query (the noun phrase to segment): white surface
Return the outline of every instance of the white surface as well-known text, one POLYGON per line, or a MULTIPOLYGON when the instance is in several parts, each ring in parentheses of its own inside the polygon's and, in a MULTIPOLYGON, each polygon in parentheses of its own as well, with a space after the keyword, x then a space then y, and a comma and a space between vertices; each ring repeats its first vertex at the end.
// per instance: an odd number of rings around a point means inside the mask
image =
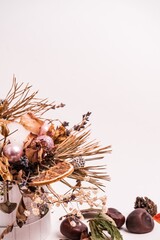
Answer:
MULTIPOLYGON (((81 115, 89 111, 93 112, 91 118, 93 138, 97 138, 104 145, 112 144, 113 151, 111 155, 105 157, 111 179, 107 186, 108 205, 118 208, 121 212, 128 213, 132 210, 136 196, 147 196, 160 205, 159 188, 160 176, 159 171, 160 149, 160 72, 159 68, 160 60, 160 33, 159 29, 160 23, 160 2, 156 0, 137 0, 133 1, 117 0, 84 0, 27 0, 0 0, 0 32, 1 36, 0 45, 0 93, 3 98, 11 85, 12 75, 16 75, 18 81, 32 84, 35 90, 39 89, 39 96, 60 102, 64 102, 67 107, 55 111, 50 115, 54 118, 69 121, 71 126, 80 121, 81 115)), ((149 235, 135 235, 124 233, 124 240, 149 239, 158 240, 160 233, 160 225, 149 235)), ((52 239, 57 237, 53 233, 52 239)))

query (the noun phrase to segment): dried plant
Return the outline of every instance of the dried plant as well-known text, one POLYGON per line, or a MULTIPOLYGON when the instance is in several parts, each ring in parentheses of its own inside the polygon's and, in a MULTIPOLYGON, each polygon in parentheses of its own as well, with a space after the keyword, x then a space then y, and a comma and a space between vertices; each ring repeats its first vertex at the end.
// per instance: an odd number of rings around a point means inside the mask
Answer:
POLYGON ((19 117, 23 114, 30 111, 36 114, 42 115, 46 112, 51 109, 59 108, 64 106, 64 104, 62 103, 58 105, 54 104, 54 102, 49 103, 48 99, 42 99, 36 98, 38 91, 31 93, 30 92, 32 86, 28 84, 24 85, 23 83, 19 84, 16 82, 16 78, 14 76, 13 78, 13 82, 11 88, 8 93, 4 100, 1 100, 0 107, 0 118, 13 120, 19 117))
POLYGON ((92 141, 87 142, 90 135, 90 130, 87 130, 86 132, 86 128, 78 132, 74 131, 64 141, 57 146, 55 153, 55 159, 70 159, 79 156, 93 156, 91 155, 97 156, 93 159, 95 160, 99 158, 99 155, 103 155, 107 153, 111 153, 111 147, 110 145, 102 148, 100 147, 98 142, 92 141))
MULTIPOLYGON (((16 218, 17 224, 21 227, 26 221, 29 213, 22 199, 26 197, 31 199, 34 205, 34 209, 42 218, 42 212, 46 212, 48 205, 62 206, 68 213, 68 208, 70 203, 76 203, 82 205, 86 203, 91 207, 96 206, 105 208, 106 202, 106 196, 99 198, 96 193, 100 189, 104 191, 105 187, 104 181, 109 181, 110 177, 106 172, 106 165, 98 162, 104 158, 105 154, 111 153, 111 146, 101 147, 101 144, 95 140, 91 140, 91 133, 89 119, 91 112, 82 115, 82 120, 77 124, 70 128, 67 121, 62 122, 58 121, 59 124, 55 125, 57 120, 41 118, 47 111, 64 106, 62 103, 57 105, 53 102, 49 103, 48 99, 41 99, 37 98, 38 91, 31 93, 31 85, 18 84, 14 76, 12 85, 5 99, 0 101, 0 133, 3 137, 0 141, 0 181, 8 181, 12 184, 17 184, 22 197, 17 210, 16 218), (14 135, 17 129, 11 133, 8 124, 14 124, 19 125, 28 132, 19 151, 16 159, 12 154, 7 152, 7 147, 14 147, 15 142, 10 141, 11 135, 14 135), (58 181, 68 188, 68 192, 59 194, 55 192, 54 188, 50 184, 58 181), (44 191, 44 186, 47 186, 48 192, 44 191)), ((12 229, 9 227, 2 233, 1 238, 12 229)), ((72 209, 72 214, 80 214, 78 209, 72 209)), ((1 188, 1 193, 3 196, 3 189, 1 188)))
POLYGON ((0 235, 0 240, 4 239, 5 235, 10 234, 8 233, 12 232, 14 225, 15 224, 10 224, 12 225, 8 225, 0 235))

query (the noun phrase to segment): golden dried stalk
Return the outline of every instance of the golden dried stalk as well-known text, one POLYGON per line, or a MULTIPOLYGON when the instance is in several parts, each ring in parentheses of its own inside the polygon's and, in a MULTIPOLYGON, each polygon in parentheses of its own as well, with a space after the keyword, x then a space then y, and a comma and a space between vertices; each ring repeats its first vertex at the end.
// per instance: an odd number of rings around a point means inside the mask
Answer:
POLYGON ((28 84, 24 85, 23 83, 19 84, 16 82, 16 78, 14 76, 13 78, 13 82, 11 88, 8 93, 6 97, 0 105, 0 118, 13 120, 19 117, 25 113, 30 111, 35 114, 37 114, 40 116, 44 114, 46 112, 51 109, 59 108, 64 106, 65 105, 61 103, 60 105, 55 105, 54 102, 49 103, 48 99, 42 99, 36 98, 38 91, 34 92, 30 94, 30 91, 32 86, 28 84))
MULTIPOLYGON (((63 160, 62 161, 67 159, 69 161, 75 158, 80 156, 83 157, 87 157, 86 160, 96 160, 101 159, 103 158, 105 153, 111 153, 111 146, 107 146, 102 148, 100 147, 98 142, 92 141, 87 142, 90 135, 90 130, 83 129, 80 131, 71 133, 69 137, 66 138, 63 142, 58 145, 55 151, 54 155, 54 159, 61 160, 63 160), (93 157, 89 158, 91 156, 95 156, 93 157)), ((77 169, 68 177, 81 181, 87 181, 96 186, 100 188, 106 186, 100 181, 102 180, 109 181, 110 177, 106 174, 104 165, 99 166, 95 165, 97 166, 89 166, 77 169)))
MULTIPOLYGON (((88 166, 88 171, 87 171, 84 169, 79 169, 73 172, 69 177, 69 178, 76 179, 76 180, 88 182, 94 185, 99 188, 104 187, 105 187, 105 184, 101 181, 109 181, 110 179, 109 175, 105 174, 107 173, 102 173, 99 171, 94 172, 90 171, 89 167, 88 166)), ((97 168, 98 171, 98 166, 96 166, 97 168)))
POLYGON ((107 146, 102 148, 100 147, 98 142, 93 141, 87 142, 88 139, 90 135, 90 130, 86 131, 86 129, 82 129, 82 130, 78 132, 74 132, 69 135, 63 142, 58 145, 55 151, 54 157, 59 160, 70 159, 80 156, 96 156, 91 160, 99 159, 99 155, 102 155, 106 153, 111 153, 111 146, 107 146))

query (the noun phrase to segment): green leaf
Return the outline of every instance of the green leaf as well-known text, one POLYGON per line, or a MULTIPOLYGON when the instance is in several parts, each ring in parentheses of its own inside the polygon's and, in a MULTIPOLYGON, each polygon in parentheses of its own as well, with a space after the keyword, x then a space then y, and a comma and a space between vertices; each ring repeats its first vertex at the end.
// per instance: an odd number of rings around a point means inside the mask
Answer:
POLYGON ((91 240, 111 240, 109 239, 116 240, 123 240, 122 236, 119 231, 115 223, 110 217, 105 214, 99 214, 98 216, 94 218, 89 220, 89 225, 91 233, 91 240), (105 233, 106 231, 107 233, 107 234, 105 233))

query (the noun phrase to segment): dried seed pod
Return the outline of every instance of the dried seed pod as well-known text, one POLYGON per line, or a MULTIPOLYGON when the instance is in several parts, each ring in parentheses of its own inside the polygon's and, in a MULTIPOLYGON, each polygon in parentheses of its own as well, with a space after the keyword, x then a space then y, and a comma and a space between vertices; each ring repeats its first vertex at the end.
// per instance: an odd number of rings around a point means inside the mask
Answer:
POLYGON ((76 217, 74 216, 66 216, 66 218, 61 222, 60 227, 60 232, 66 237, 73 240, 80 240, 81 238, 82 233, 88 235, 88 227, 76 217))
POLYGON ((71 163, 74 167, 74 169, 78 169, 84 167, 85 165, 85 159, 81 156, 73 158, 72 162, 71 163))
POLYGON ((143 208, 138 208, 134 210, 128 215, 128 216, 126 220, 126 226, 129 232, 140 234, 145 233, 151 232, 153 230, 154 226, 154 221, 150 214, 143 208))

